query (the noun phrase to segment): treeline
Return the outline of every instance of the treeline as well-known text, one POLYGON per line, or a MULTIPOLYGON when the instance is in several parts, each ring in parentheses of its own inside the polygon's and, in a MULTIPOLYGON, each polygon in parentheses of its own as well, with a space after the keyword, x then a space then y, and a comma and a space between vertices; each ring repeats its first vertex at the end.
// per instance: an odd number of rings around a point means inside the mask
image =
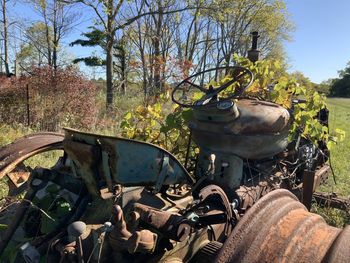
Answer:
POLYGON ((331 97, 341 97, 350 98, 350 62, 348 62, 347 66, 342 70, 338 71, 339 75, 339 77, 338 78, 330 79, 327 80, 318 85, 319 90, 327 95, 331 97))
POLYGON ((330 92, 330 96, 335 97, 350 97, 350 61, 345 69, 340 71, 339 74, 339 78, 334 79, 331 81, 330 92))
POLYGON ((262 57, 284 59, 282 42, 288 39, 292 26, 283 0, 164 0, 135 0, 131 1, 115 0, 32 0, 20 3, 38 14, 36 20, 24 23, 30 18, 16 18, 12 16, 8 3, 15 0, 2 0, 1 32, 4 38, 0 44, 3 51, 0 68, 6 75, 32 75, 34 68, 48 66, 56 70, 81 62, 93 67, 100 67, 106 73, 106 104, 108 108, 113 106, 115 92, 127 93, 131 83, 141 86, 145 100, 165 90, 168 84, 174 83, 194 72, 214 67, 231 65, 235 63, 232 59, 234 53, 245 56, 250 48, 250 32, 260 31, 259 47, 262 57), (66 54, 65 40, 80 22, 79 17, 89 18, 90 24, 79 39, 70 44, 99 48, 91 56, 70 58, 66 54))

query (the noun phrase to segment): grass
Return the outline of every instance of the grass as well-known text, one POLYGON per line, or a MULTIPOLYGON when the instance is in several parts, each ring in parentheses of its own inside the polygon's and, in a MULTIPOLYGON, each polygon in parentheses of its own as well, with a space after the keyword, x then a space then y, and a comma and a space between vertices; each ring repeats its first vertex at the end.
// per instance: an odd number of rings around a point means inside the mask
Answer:
POLYGON ((338 143, 331 151, 331 163, 333 167, 337 184, 336 185, 331 177, 328 181, 328 184, 324 185, 321 190, 323 191, 334 192, 346 197, 350 197, 350 124, 350 99, 332 98, 327 101, 330 112, 329 118, 330 126, 330 132, 332 133, 336 128, 344 130, 346 134, 344 140, 338 143))
MULTIPOLYGON (((350 99, 340 98, 332 98, 327 100, 327 104, 330 112, 329 115, 329 124, 330 132, 334 133, 335 129, 342 129, 345 133, 345 139, 342 141, 337 143, 331 150, 331 164, 334 171, 336 183, 334 182, 333 177, 329 177, 327 183, 321 186, 319 190, 323 192, 336 193, 341 196, 350 199, 350 124, 350 99)), ((321 215, 330 225, 335 226, 342 227, 350 223, 350 211, 347 212, 336 209, 328 208, 330 207, 323 208, 313 205, 312 211, 321 215)))

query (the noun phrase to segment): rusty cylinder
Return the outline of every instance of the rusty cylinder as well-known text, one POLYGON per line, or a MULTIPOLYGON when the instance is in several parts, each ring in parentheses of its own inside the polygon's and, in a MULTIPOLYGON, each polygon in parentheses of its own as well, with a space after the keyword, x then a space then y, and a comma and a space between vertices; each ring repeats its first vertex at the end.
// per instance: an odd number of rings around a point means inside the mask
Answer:
POLYGON ((350 262, 350 225, 343 229, 336 228, 328 225, 321 216, 308 212, 305 206, 290 192, 284 189, 280 189, 271 192, 262 198, 244 215, 225 242, 216 259, 215 263, 262 263, 266 262, 291 263, 346 263, 350 262))

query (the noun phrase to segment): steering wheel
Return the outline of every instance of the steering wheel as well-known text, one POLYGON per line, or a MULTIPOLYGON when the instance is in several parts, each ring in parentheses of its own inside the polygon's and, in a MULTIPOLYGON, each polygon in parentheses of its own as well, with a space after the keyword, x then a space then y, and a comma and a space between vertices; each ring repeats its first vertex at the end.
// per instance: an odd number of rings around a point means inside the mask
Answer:
POLYGON ((243 77, 248 76, 248 80, 246 80, 244 84, 237 89, 230 93, 224 98, 219 98, 222 100, 229 100, 241 96, 253 82, 254 79, 253 74, 249 69, 239 66, 232 66, 228 67, 224 67, 214 68, 202 71, 190 76, 179 83, 173 90, 171 95, 172 101, 179 105, 183 107, 191 107, 204 106, 210 104, 215 104, 219 102, 218 95, 228 88, 233 84, 238 81, 243 79, 243 77), (203 84, 198 84, 194 83, 193 79, 200 77, 202 82, 204 81, 204 78, 208 73, 217 72, 221 70, 225 70, 228 71, 230 76, 232 79, 219 86, 215 88, 211 85, 207 88, 203 87, 203 84), (186 94, 194 91, 195 89, 204 95, 201 98, 196 100, 193 102, 189 102, 186 94), (180 98, 176 98, 176 94, 179 92, 182 92, 182 96, 180 98))

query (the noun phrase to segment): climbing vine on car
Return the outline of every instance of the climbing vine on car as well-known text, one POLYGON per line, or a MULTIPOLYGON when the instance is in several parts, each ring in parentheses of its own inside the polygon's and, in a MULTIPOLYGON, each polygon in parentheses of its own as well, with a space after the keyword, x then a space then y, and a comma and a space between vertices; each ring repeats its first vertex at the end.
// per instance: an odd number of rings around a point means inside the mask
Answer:
MULTIPOLYGON (((320 110, 326 108, 326 98, 313 89, 308 89, 302 86, 284 70, 281 63, 276 60, 262 60, 254 63, 245 58, 234 55, 234 59, 238 65, 245 67, 252 71, 254 75, 254 81, 245 94, 248 96, 274 102, 286 108, 291 112, 292 120, 290 131, 290 141, 294 138, 297 133, 301 133, 301 135, 316 144, 322 140, 329 148, 338 141, 343 139, 345 135, 341 129, 335 129, 335 134, 330 134, 328 128, 320 123, 316 117, 320 110), (302 99, 302 103, 292 103, 292 100, 298 98, 302 99)), ((189 134, 189 130, 186 124, 192 115, 191 109, 184 109, 172 103, 170 99, 170 91, 168 90, 159 97, 158 101, 151 105, 144 106, 140 106, 127 112, 124 117, 121 123, 122 135, 128 138, 150 142, 158 145, 175 154, 180 160, 184 160, 189 134)), ((216 86, 231 80, 226 76, 217 83, 211 81, 210 85, 216 86)), ((191 151, 192 156, 199 150, 192 146, 191 151)), ((231 88, 239 86, 234 83, 231 88)))
POLYGON ((327 108, 325 96, 319 93, 313 88, 308 88, 299 84, 296 79, 291 76, 284 71, 280 62, 275 60, 263 60, 253 63, 246 58, 235 55, 235 60, 238 64, 251 70, 256 78, 247 92, 248 95, 276 103, 290 110, 292 116, 292 120, 289 137, 291 141, 299 132, 305 138, 310 140, 316 145, 321 141, 327 144, 327 148, 332 148, 335 143, 344 139, 346 133, 340 129, 335 129, 333 134, 330 134, 328 127, 319 122, 317 116, 321 110, 327 108), (300 103, 293 103, 293 99, 300 99, 300 103))

